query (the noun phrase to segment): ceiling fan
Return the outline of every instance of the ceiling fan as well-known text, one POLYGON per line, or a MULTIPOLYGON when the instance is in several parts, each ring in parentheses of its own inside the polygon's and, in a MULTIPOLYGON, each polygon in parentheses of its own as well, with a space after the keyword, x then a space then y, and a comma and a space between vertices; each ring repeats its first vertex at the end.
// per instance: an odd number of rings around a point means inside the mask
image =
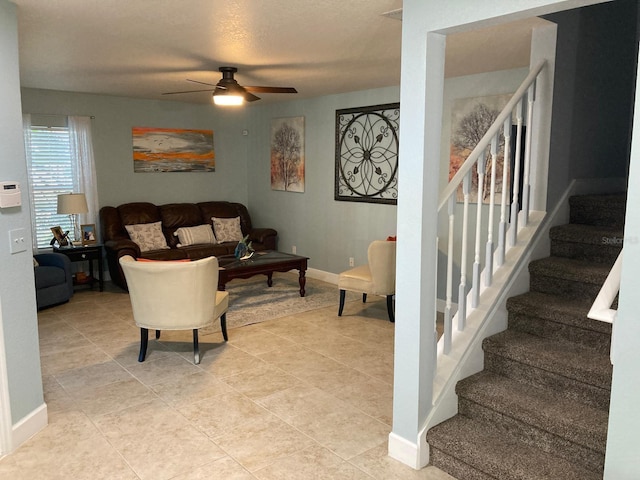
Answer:
POLYGON ((181 94, 188 93, 211 91, 213 92, 213 101, 218 105, 241 105, 244 101, 251 102, 261 99, 250 92, 265 93, 297 93, 296 89, 292 87, 243 86, 242 86, 233 78, 238 69, 236 67, 218 67, 223 76, 217 84, 211 84, 199 81, 188 79, 186 80, 191 82, 209 86, 214 88, 198 90, 171 92, 163 93, 163 95, 181 94))

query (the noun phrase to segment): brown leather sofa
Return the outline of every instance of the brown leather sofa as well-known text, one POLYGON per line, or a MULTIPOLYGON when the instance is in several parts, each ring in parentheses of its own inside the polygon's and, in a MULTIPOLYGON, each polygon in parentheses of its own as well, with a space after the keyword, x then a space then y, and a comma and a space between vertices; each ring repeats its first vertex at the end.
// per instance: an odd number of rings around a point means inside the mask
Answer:
POLYGON ((207 224, 212 225, 212 217, 225 218, 240 217, 240 227, 244 236, 248 235, 254 250, 276 250, 277 232, 270 228, 253 228, 247 208, 242 204, 223 201, 213 201, 197 203, 176 203, 157 206, 147 202, 126 203, 117 207, 105 206, 100 209, 100 225, 109 271, 112 281, 123 289, 127 290, 126 280, 119 264, 119 258, 126 255, 154 260, 170 260, 189 259, 194 260, 212 256, 232 255, 237 245, 238 241, 213 244, 200 244, 178 247, 179 239, 173 234, 179 227, 191 227, 207 224), (162 231, 170 248, 141 252, 138 244, 131 240, 125 226, 152 223, 161 222, 162 231))

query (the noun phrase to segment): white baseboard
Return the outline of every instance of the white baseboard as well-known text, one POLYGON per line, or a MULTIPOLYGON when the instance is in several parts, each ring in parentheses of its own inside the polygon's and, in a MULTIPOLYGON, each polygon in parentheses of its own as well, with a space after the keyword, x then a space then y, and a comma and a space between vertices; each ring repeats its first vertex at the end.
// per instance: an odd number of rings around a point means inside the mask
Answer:
POLYGON ((42 403, 41 405, 12 426, 12 451, 14 451, 30 438, 42 430, 48 423, 47 403, 42 403))
POLYGON ((306 272, 306 277, 312 278, 336 285, 338 284, 338 279, 339 275, 333 273, 320 270, 319 269, 309 268, 306 272))
POLYGON ((426 440, 426 431, 422 431, 419 435, 419 443, 413 443, 402 437, 392 432, 389 434, 388 443, 388 455, 398 461, 417 470, 419 470, 427 466, 429 458, 429 446, 426 440))

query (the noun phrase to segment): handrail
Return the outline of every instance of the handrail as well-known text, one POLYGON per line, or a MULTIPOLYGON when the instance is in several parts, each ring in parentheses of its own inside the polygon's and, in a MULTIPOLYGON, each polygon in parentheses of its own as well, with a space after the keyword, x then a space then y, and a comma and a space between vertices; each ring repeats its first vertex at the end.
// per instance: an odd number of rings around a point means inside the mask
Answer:
POLYGON ((613 324, 618 311, 610 308, 614 301, 619 291, 622 265, 623 252, 621 251, 616 260, 603 285, 592 306, 587 315, 588 318, 613 324))
POLYGON ((497 135, 504 123, 529 87, 535 82, 535 80, 544 67, 546 62, 543 60, 534 68, 530 72, 521 85, 497 117, 495 121, 482 138, 448 184, 441 193, 438 207, 438 211, 442 211, 448 200, 454 193, 467 174, 473 167, 480 156, 491 143, 492 138, 497 135))

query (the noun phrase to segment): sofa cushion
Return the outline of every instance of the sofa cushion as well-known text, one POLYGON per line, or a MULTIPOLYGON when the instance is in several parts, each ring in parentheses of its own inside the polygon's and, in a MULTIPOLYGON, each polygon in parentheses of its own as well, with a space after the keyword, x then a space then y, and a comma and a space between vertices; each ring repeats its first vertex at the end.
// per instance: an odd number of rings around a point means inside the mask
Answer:
POLYGON ((202 225, 191 227, 182 227, 177 229, 173 234, 179 238, 179 243, 175 246, 182 247, 198 244, 213 244, 217 243, 211 226, 207 224, 208 225, 202 225))
POLYGON ((139 247, 141 252, 145 252, 150 250, 167 249, 171 248, 167 244, 166 240, 162 231, 162 226, 160 220, 159 222, 130 225, 124 225, 132 241, 134 241, 139 247))
POLYGON ((126 225, 143 224, 156 222, 161 220, 159 209, 156 205, 146 202, 135 202, 133 203, 123 204, 117 207, 117 209, 122 225, 126 225))
POLYGON ((241 241, 243 237, 242 231, 240 225, 240 217, 228 218, 220 218, 212 217, 212 221, 216 238, 220 243, 234 241, 241 241))

